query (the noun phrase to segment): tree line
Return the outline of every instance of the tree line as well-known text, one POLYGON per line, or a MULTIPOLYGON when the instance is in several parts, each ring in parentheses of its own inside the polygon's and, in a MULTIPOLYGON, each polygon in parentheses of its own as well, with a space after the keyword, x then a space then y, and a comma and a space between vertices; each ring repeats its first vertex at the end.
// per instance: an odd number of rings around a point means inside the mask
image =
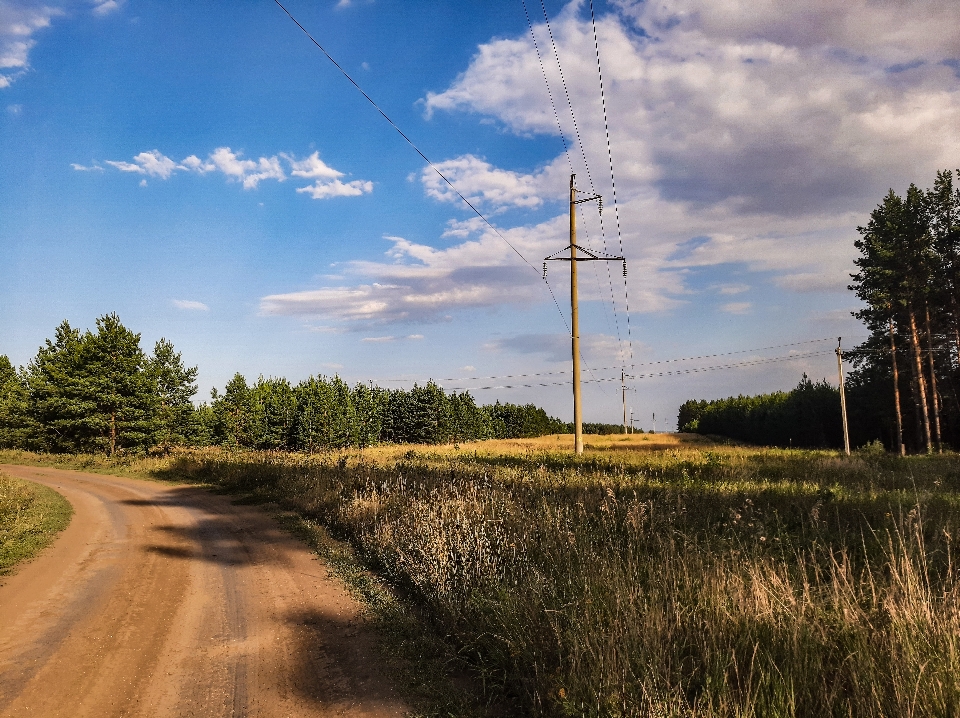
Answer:
POLYGON ((711 401, 701 400, 690 400, 681 405, 678 415, 679 431, 724 436, 756 444, 785 447, 834 448, 843 446, 839 390, 825 381, 813 382, 805 374, 797 387, 789 392, 782 391, 754 396, 741 396, 711 401))
POLYGON ((260 378, 253 384, 237 373, 221 391, 214 389, 209 403, 195 404, 197 367, 187 367, 171 342, 161 338, 149 355, 140 347, 141 336, 125 327, 115 313, 96 320, 96 331, 80 332, 64 320, 27 366, 17 369, 5 355, 0 355, 0 447, 63 453, 100 452, 112 455, 156 447, 221 445, 226 447, 311 452, 352 447, 361 448, 383 442, 435 444, 493 438, 523 438, 570 431, 570 427, 533 404, 498 403, 479 406, 468 392, 448 393, 432 381, 408 390, 386 389, 363 383, 351 387, 338 377, 311 377, 296 384, 281 378, 260 378))
MULTIPOLYGON (((868 327, 869 338, 844 357, 853 365, 846 382, 850 439, 854 446, 878 440, 897 453, 928 452, 960 444, 960 187, 960 171, 938 171, 932 188, 922 190, 913 183, 901 197, 892 188, 872 212, 866 225, 858 227, 856 270, 849 287, 866 306, 853 314, 868 327)), ((753 397, 740 397, 710 402, 688 401, 681 407, 678 426, 703 433, 712 433, 769 445, 842 446, 838 392, 824 382, 815 385, 805 378, 795 390, 753 397)))

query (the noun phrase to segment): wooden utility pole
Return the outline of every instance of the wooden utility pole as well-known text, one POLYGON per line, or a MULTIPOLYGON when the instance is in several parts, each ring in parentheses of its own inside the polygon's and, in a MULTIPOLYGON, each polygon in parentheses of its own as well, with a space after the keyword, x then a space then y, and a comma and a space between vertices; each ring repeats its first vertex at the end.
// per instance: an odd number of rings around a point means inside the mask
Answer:
POLYGON ((889 330, 891 345, 892 369, 894 388, 895 409, 896 413, 898 452, 900 456, 905 456, 905 448, 903 440, 902 417, 901 412, 899 388, 899 378, 896 357, 896 346, 895 342, 893 317, 891 313, 889 324, 889 330))
POLYGON ((622 368, 621 373, 622 404, 623 408, 623 420, 624 434, 627 435, 627 408, 625 398, 625 373, 622 368))
POLYGON ((571 174, 570 183, 570 227, 571 297, 571 318, 574 414, 575 455, 582 455, 583 451, 580 359, 579 316, 577 278, 576 235, 576 201, 575 174, 571 174))
POLYGON ((851 454, 848 430, 847 411, 846 407, 844 381, 842 365, 842 361, 841 338, 838 338, 838 346, 836 350, 838 365, 839 387, 841 403, 845 454, 849 456, 851 454))
POLYGON ((580 355, 579 316, 577 285, 577 263, 583 261, 619 261, 623 263, 625 277, 626 275, 626 262, 625 257, 608 255, 581 247, 576 244, 576 204, 597 200, 602 212, 602 199, 600 195, 595 195, 578 200, 575 184, 575 174, 571 174, 570 183, 570 244, 566 249, 544 258, 544 276, 546 280, 547 268, 546 261, 569 261, 571 265, 571 333, 572 355, 574 412, 575 453, 581 456, 583 452, 580 355), (557 256, 567 249, 570 253, 568 257, 557 256), (578 251, 584 255, 578 257, 578 251))

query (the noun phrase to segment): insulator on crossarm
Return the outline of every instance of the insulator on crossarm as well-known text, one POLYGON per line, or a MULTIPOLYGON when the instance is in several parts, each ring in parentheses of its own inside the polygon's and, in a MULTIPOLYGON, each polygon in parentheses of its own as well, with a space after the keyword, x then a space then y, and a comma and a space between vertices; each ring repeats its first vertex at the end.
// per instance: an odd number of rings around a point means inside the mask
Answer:
POLYGON ((598 197, 598 211, 600 215, 602 215, 603 205, 602 197, 598 197))
POLYGON ((623 265, 623 277, 626 278, 627 276, 627 264, 624 260, 623 265))
POLYGON ((543 263, 543 279, 546 280, 547 276, 547 264, 545 260, 543 263))

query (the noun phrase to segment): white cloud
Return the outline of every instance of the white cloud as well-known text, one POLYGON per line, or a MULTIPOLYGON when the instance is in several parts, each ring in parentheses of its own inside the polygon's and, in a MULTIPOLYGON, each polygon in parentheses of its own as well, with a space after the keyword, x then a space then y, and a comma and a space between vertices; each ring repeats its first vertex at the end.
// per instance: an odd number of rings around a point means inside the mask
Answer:
POLYGON ((422 334, 411 334, 406 337, 406 339, 411 340, 420 340, 424 339, 424 335, 422 334))
POLYGON ((752 303, 748 302, 732 302, 723 304, 720 308, 723 312, 740 315, 749 313, 749 312, 752 307, 752 303))
MULTIPOLYGON (((373 191, 373 183, 365 180, 342 181, 343 173, 328 166, 320 159, 318 151, 303 159, 299 159, 287 153, 250 159, 244 158, 242 152, 226 147, 219 147, 202 160, 194 153, 177 162, 156 150, 142 152, 134 157, 132 162, 107 160, 106 163, 122 171, 168 179, 177 172, 189 172, 202 175, 218 171, 231 180, 238 182, 247 190, 256 189, 263 180, 287 181, 288 177, 281 160, 289 166, 290 177, 301 179, 315 179, 313 184, 297 188, 296 192, 308 194, 315 199, 325 199, 335 197, 358 196, 373 191)), ((98 169, 95 162, 93 168, 71 163, 75 170, 98 169)))
POLYGON ((200 174, 204 174, 216 170, 217 166, 213 162, 200 160, 196 155, 191 155, 181 160, 180 164, 183 168, 200 174))
POLYGON ((171 301, 177 308, 190 311, 209 311, 209 307, 205 304, 199 301, 193 300, 187 300, 175 299, 171 301))
MULTIPOLYGON (((451 310, 486 307, 507 303, 522 305, 548 296, 537 271, 519 264, 513 251, 488 228, 474 238, 441 250, 398 237, 385 237, 391 244, 384 262, 354 261, 344 266, 344 275, 349 279, 367 280, 347 286, 330 286, 267 296, 261 299, 260 310, 263 315, 320 316, 337 321, 361 324, 414 321, 437 321, 445 318, 451 310)), ((534 257, 546 255, 548 247, 562 246, 563 222, 552 221, 532 227, 501 230, 511 243, 526 254, 534 257)))
POLYGON ((50 26, 52 18, 63 14, 62 10, 37 4, 32 2, 16 2, 9 0, 0 0, 0 89, 8 87, 30 69, 29 54, 36 43, 34 36, 38 31, 50 26))
POLYGON ((362 342, 371 343, 387 343, 395 341, 395 336, 379 336, 377 337, 366 337, 361 339, 362 342))
POLYGON ((854 268, 850 266, 846 272, 832 273, 808 272, 783 275, 775 279, 775 283, 783 289, 799 292, 844 291, 852 281, 848 273, 854 268))
POLYGON ((343 173, 336 170, 325 164, 319 157, 319 153, 315 151, 313 154, 302 160, 298 160, 286 154, 281 155, 290 162, 291 170, 291 175, 296 177, 311 178, 336 179, 343 176, 343 173))
POLYGON ((7 106, 7 112, 11 115, 16 116, 22 113, 23 106, 20 104, 12 104, 7 106))
POLYGON ((331 182, 325 182, 318 181, 312 185, 295 190, 299 193, 307 193, 314 199, 325 199, 334 197, 349 196, 359 196, 365 193, 369 193, 373 191, 373 183, 369 181, 364 181, 358 180, 344 183, 338 179, 331 182))
MULTIPOLYGON (((511 206, 531 209, 539 207, 543 201, 541 197, 544 174, 524 174, 496 168, 484 160, 470 154, 435 164, 436 168, 474 205, 501 210, 511 206)), ((455 192, 432 167, 425 167, 419 177, 428 195, 441 201, 460 203, 460 199, 455 192)))
POLYGON ((134 157, 132 162, 106 160, 106 163, 122 171, 139 173, 164 179, 168 179, 178 168, 177 163, 156 150, 142 152, 134 157))
POLYGON ((94 14, 100 16, 104 16, 119 10, 123 4, 123 0, 92 0, 94 14))
POLYGON ((94 162, 91 166, 86 166, 75 163, 70 163, 73 170, 80 171, 104 171, 104 168, 98 164, 94 162))
POLYGON ((241 182, 245 189, 256 188, 260 181, 266 179, 275 179, 282 182, 286 179, 286 175, 281 167, 277 157, 260 157, 258 161, 241 159, 241 153, 235 153, 228 147, 219 147, 210 156, 211 162, 224 174, 241 182))

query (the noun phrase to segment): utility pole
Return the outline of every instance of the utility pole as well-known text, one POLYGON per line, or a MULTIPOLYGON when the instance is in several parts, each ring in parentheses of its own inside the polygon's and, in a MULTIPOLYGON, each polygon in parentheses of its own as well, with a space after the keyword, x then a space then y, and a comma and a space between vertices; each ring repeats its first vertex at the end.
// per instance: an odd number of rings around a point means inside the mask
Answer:
POLYGON ((597 200, 600 213, 602 210, 602 196, 596 195, 577 200, 577 190, 575 186, 575 174, 571 174, 570 183, 570 243, 568 247, 544 258, 543 270, 545 280, 547 272, 547 261, 569 261, 571 265, 571 331, 573 382, 575 450, 576 455, 583 455, 582 416, 580 357, 579 316, 577 285, 577 261, 619 261, 623 263, 624 276, 626 276, 626 258, 608 255, 583 248, 576 244, 576 204, 597 200), (569 257, 557 256, 568 249, 570 253, 569 257), (585 256, 578 256, 578 250, 585 256))
POLYGON ((847 411, 846 407, 842 361, 841 338, 838 338, 838 346, 836 350, 838 365, 839 387, 841 403, 843 429, 845 453, 849 456, 851 452, 848 432, 847 411))
POLYGON ((624 434, 627 435, 627 408, 625 398, 625 380, 624 371, 622 368, 621 373, 622 404, 623 406, 623 422, 624 434))
POLYGON ((633 416, 633 410, 631 407, 630 412, 630 432, 631 434, 635 433, 635 430, 633 416))
POLYGON ((653 429, 653 433, 656 434, 656 424, 655 411, 652 415, 653 429))
POLYGON ((570 183, 570 232, 571 292, 571 316, 573 387, 575 444, 575 454, 580 456, 583 452, 581 388, 579 316, 577 276, 576 239, 576 200, 575 175, 572 173, 570 183))

